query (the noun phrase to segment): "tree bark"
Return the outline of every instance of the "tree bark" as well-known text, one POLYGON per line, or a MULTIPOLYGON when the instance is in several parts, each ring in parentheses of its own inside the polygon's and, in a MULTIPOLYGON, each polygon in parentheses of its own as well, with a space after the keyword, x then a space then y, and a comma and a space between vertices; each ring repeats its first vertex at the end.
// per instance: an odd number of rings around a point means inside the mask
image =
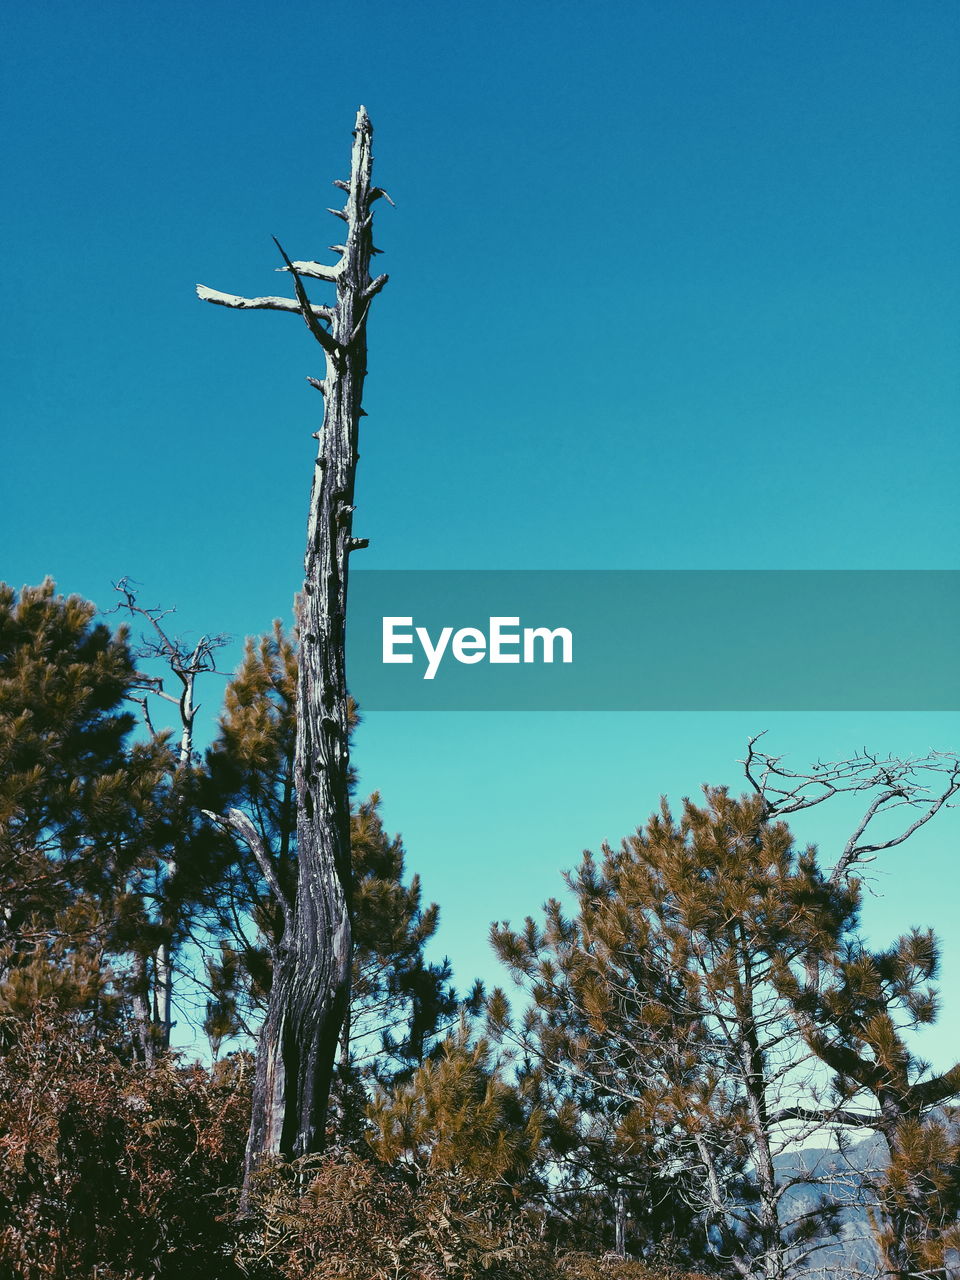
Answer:
MULTIPOLYGON (((352 516, 361 400, 366 368, 365 324, 371 300, 387 280, 370 278, 372 203, 385 192, 370 186, 372 126, 362 106, 355 123, 350 180, 334 184, 348 193, 344 209, 331 211, 346 223, 345 243, 333 247, 341 255, 338 264, 292 262, 280 248, 287 271, 293 276, 297 308, 326 355, 326 376, 308 381, 325 395, 325 410, 310 500, 303 589, 297 604, 299 663, 296 764, 298 874, 296 894, 276 956, 270 999, 260 1039, 245 1171, 245 1187, 262 1156, 296 1157, 322 1149, 328 1098, 339 1035, 348 1002, 351 964, 348 720, 344 654, 349 553, 365 543, 352 537, 352 516), (325 280, 336 284, 336 307, 316 308, 306 296, 302 277, 325 280)), ((198 286, 200 297, 222 306, 278 308, 274 299, 247 300, 198 286)))
POLYGON ((622 1187, 618 1187, 615 1193, 614 1204, 615 1228, 615 1237, 614 1252, 617 1257, 626 1258, 627 1199, 625 1191, 622 1187))

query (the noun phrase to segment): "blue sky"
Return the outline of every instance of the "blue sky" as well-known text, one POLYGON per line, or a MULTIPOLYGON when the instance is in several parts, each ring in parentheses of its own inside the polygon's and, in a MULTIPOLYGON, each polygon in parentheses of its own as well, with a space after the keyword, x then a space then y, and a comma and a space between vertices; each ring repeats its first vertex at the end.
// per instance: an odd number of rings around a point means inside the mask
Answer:
MULTIPOLYGON (((111 580, 129 573, 151 603, 176 604, 185 631, 228 631, 239 639, 288 614, 298 578, 319 399, 303 379, 319 372, 318 349, 295 317, 220 312, 194 300, 194 282, 245 294, 279 291, 273 233, 293 257, 323 257, 339 225, 323 211, 346 167, 354 110, 364 101, 374 122, 378 177, 398 203, 378 213, 378 241, 391 282, 375 305, 356 525, 370 568, 957 568, 958 270, 960 10, 952 3, 826 3, 394 4, 108 3, 11 6, 2 21, 5 196, 0 214, 5 271, 0 343, 6 427, 0 487, 0 576, 19 585, 45 576, 108 606, 111 580)), ((733 783, 754 715, 491 715, 369 715, 358 739, 358 764, 444 913, 442 941, 463 977, 496 974, 484 943, 488 921, 533 911, 584 847, 628 833, 666 792, 677 797, 710 780, 733 783)), ((878 941, 914 922, 948 929, 957 910, 954 814, 912 849, 889 857, 867 915, 878 941)), ((957 716, 768 716, 771 746, 801 763, 867 746, 903 752, 958 745, 957 716)), ((802 835, 830 844, 840 827, 827 819, 802 835)), ((960 946, 947 949, 946 988, 960 975, 960 946)), ((790 616, 764 618, 774 640, 790 616)), ((936 1051, 951 1050, 946 1017, 936 1051)))

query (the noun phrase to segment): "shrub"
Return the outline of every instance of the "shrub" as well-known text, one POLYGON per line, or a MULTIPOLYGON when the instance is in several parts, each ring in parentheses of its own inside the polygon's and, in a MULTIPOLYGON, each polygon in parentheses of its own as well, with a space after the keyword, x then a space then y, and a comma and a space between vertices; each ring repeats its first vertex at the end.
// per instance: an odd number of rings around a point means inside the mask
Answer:
POLYGON ((415 1178, 349 1152, 341 1156, 309 1157, 290 1165, 265 1168, 254 1191, 247 1236, 237 1255, 242 1269, 249 1277, 282 1277, 286 1280, 468 1280, 551 1280, 555 1275, 551 1251, 538 1237, 536 1225, 500 1188, 454 1171, 426 1172, 415 1178))
POLYGON ((172 1058, 151 1071, 121 1061, 102 1046, 89 1044, 77 1022, 40 1015, 17 1024, 17 1038, 0 1062, 0 1280, 153 1280, 215 1280, 237 1274, 230 1260, 230 1228, 222 1189, 238 1182, 249 1112, 248 1063, 241 1057, 225 1060, 210 1072, 199 1066, 179 1067, 172 1058))
POLYGON ((582 1253, 573 1253, 560 1256, 558 1260, 558 1274, 561 1280, 712 1280, 708 1276, 678 1270, 667 1264, 651 1264, 610 1254, 599 1256, 582 1253))

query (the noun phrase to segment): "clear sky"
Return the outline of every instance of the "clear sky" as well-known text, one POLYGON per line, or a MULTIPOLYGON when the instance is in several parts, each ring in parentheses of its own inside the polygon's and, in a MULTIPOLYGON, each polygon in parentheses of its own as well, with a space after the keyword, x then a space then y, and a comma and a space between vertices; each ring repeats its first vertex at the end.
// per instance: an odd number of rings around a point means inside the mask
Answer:
MULTIPOLYGON (((346 170, 355 107, 364 101, 374 122, 377 173, 398 207, 378 206, 378 241, 391 282, 374 307, 356 532, 371 539, 367 568, 956 568, 958 538, 960 82, 960 9, 951 1, 541 3, 154 3, 38 4, 6 7, 2 30, 4 304, 0 309, 5 431, 0 486, 1 576, 17 585, 46 576, 108 607, 111 579, 131 574, 148 603, 177 604, 184 631, 256 632, 288 614, 299 576, 319 398, 303 379, 320 371, 317 347, 295 317, 218 311, 195 301, 194 282, 248 295, 284 291, 271 234, 296 258, 323 257, 339 226, 324 210, 346 170)), ((735 783, 746 736, 764 726, 753 715, 396 715, 369 715, 356 743, 364 786, 377 787, 445 921, 440 941, 463 978, 497 975, 484 941, 489 920, 533 911, 584 847, 628 833, 666 792, 677 797, 707 781, 735 783)), ((877 942, 916 922, 950 929, 958 907, 955 814, 885 862, 867 920, 877 942)), ((901 752, 960 746, 956 715, 766 716, 772 746, 800 764, 867 746, 901 752)), ((934 1047, 957 1049, 955 998, 934 1047)), ((960 945, 948 946, 944 985, 960 989, 960 945)), ((801 833, 828 846, 841 829, 827 818, 801 833)), ((791 618, 770 611, 770 644, 791 618)))

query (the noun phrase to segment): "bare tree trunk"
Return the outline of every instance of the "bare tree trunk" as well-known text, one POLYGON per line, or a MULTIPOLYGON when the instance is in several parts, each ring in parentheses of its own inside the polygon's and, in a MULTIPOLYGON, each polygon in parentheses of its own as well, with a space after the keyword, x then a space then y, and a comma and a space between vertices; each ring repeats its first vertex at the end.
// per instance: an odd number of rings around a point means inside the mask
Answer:
MULTIPOLYGON (((155 952, 156 992, 154 1016, 160 1048, 164 1052, 169 1050, 174 1023, 173 1014, 174 939, 178 912, 166 898, 161 905, 161 919, 165 935, 155 952)), ((191 655, 185 670, 182 665, 173 667, 181 679, 182 689, 179 704, 182 725, 177 772, 175 783, 179 791, 188 776, 193 756, 193 736, 197 707, 195 703, 195 685, 197 672, 203 668, 204 647, 208 642, 204 636, 191 655)), ((174 883, 179 867, 175 855, 165 861, 165 892, 174 883)), ((182 807, 182 793, 177 804, 182 807)))
POLYGON ((139 1059, 146 1067, 151 1068, 156 1064, 156 1043, 153 1031, 153 1022, 149 996, 149 979, 147 971, 147 958, 143 955, 136 955, 135 963, 134 989, 132 999, 134 1033, 136 1037, 135 1050, 139 1059))
POLYGON ((745 1093, 754 1154, 757 1193, 759 1201, 756 1213, 756 1220, 762 1249, 761 1260, 765 1280, 783 1280, 785 1272, 785 1251, 778 1211, 778 1195, 776 1173, 771 1151, 769 1118, 767 1114, 764 1078, 757 1066, 760 1055, 754 1044, 745 1044, 743 1048, 745 1093))
POLYGON ((309 380, 326 398, 310 503, 303 590, 298 600, 299 669, 295 779, 297 795, 298 882, 295 902, 283 901, 286 926, 277 952, 268 1010, 260 1037, 245 1174, 245 1186, 262 1155, 300 1156, 323 1148, 326 1111, 339 1035, 348 1002, 351 964, 348 726, 344 652, 349 552, 367 544, 352 537, 352 515, 362 390, 366 369, 365 324, 371 300, 386 282, 386 276, 370 278, 372 203, 385 192, 370 186, 372 126, 362 106, 355 122, 350 181, 334 183, 348 194, 343 210, 330 210, 346 224, 345 243, 333 247, 342 256, 336 265, 292 261, 280 250, 294 281, 297 301, 275 298, 245 299, 197 286, 201 299, 240 309, 298 310, 327 357, 325 378, 309 380), (336 284, 337 302, 334 308, 314 306, 307 297, 302 278, 322 279, 336 284))
POLYGON ((755 1213, 755 1221, 761 1248, 760 1262, 765 1280, 784 1280, 786 1251, 778 1210, 779 1195, 771 1145, 772 1128, 767 1100, 767 1073, 764 1053, 760 1040, 757 982, 751 945, 742 925, 728 926, 727 936, 731 954, 737 957, 736 972, 731 981, 731 995, 734 1012, 732 1022, 734 1026, 754 1162, 758 1203, 755 1213))
POLYGON ((615 1194, 614 1208, 615 1212, 615 1239, 614 1252, 617 1257, 624 1258, 626 1254, 627 1203, 625 1189, 618 1187, 615 1194))
MULTIPOLYGON (((163 659, 181 686, 176 695, 165 688, 164 679, 140 674, 134 701, 140 703, 145 727, 155 740, 159 739, 150 711, 149 696, 157 696, 178 708, 181 730, 178 759, 174 779, 175 806, 178 816, 185 816, 185 792, 193 758, 194 726, 198 708, 195 695, 197 675, 216 670, 215 651, 226 643, 225 635, 203 635, 191 649, 165 629, 163 619, 173 611, 139 605, 135 588, 126 577, 113 584, 131 617, 142 619, 149 628, 135 654, 140 658, 163 659)), ((134 995, 134 1018, 148 1067, 170 1047, 173 1018, 174 962, 180 911, 171 894, 179 868, 175 847, 163 864, 163 875, 157 893, 158 913, 162 939, 153 953, 154 984, 152 991, 145 957, 140 957, 137 964, 137 989, 134 995)))

